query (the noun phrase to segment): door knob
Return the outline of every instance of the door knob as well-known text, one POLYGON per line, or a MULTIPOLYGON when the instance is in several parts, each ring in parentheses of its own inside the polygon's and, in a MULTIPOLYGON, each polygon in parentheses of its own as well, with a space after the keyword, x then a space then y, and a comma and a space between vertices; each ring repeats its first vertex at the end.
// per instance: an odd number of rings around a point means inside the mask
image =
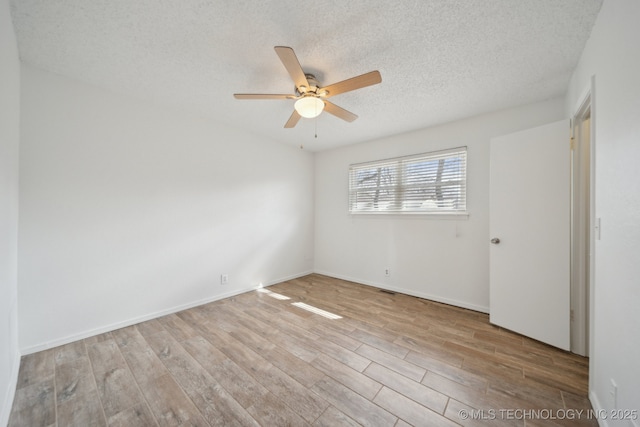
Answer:
POLYGON ((500 243, 500 239, 498 238, 493 238, 489 241, 493 244, 498 244, 500 243))

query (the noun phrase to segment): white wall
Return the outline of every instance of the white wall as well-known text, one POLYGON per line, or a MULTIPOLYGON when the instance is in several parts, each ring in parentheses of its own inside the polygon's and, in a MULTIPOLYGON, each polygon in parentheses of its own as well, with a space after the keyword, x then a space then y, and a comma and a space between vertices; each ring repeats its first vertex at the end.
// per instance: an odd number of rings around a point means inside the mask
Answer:
POLYGON ((435 127, 316 154, 316 184, 315 271, 332 276, 356 281, 481 311, 489 312, 489 142, 493 137, 559 120, 564 116, 562 98, 475 117, 435 127), (468 219, 432 218, 424 216, 348 215, 348 164, 445 149, 460 146, 468 146, 468 219), (387 266, 391 269, 390 277, 385 277, 384 270, 387 266))
POLYGON ((311 153, 255 137, 241 130, 117 94, 24 65, 22 69, 22 137, 20 149, 20 209, 19 264, 20 349, 32 352, 175 310, 241 292, 262 283, 266 285, 312 271, 314 165, 311 153), (220 285, 220 274, 229 274, 229 285, 220 285))
MULTIPOLYGON (((591 76, 595 75, 595 101, 592 105, 592 119, 595 125, 596 151, 595 195, 596 217, 601 217, 601 240, 596 241, 595 258, 594 309, 590 386, 592 403, 597 407, 609 410, 615 408, 609 394, 611 378, 618 384, 618 409, 640 409, 640 255, 640 57, 638 43, 640 39, 640 3, 636 0, 605 0, 588 42, 572 78, 566 101, 567 114, 572 114, 584 90, 588 88, 591 76)), ((631 425, 627 420, 618 424, 609 421, 608 425, 631 425)))
POLYGON ((20 116, 20 65, 10 12, 9 0, 1 0, 0 5, 0 425, 5 426, 8 420, 16 385, 20 356, 18 349, 17 273, 18 205, 18 156, 20 116))

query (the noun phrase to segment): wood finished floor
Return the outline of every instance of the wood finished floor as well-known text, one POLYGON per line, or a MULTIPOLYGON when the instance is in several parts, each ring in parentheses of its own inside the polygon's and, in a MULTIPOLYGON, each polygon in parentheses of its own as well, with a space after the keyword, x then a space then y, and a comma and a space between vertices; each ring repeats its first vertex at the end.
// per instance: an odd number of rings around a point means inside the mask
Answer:
POLYGON ((306 425, 323 426, 354 425, 395 426, 512 425, 519 426, 598 425, 584 416, 579 420, 523 420, 524 410, 545 409, 552 415, 563 409, 591 409, 587 394, 588 360, 553 348, 489 324, 487 315, 404 295, 391 295, 374 288, 315 274, 268 287, 268 292, 251 292, 23 357, 9 426, 165 426, 306 425), (339 315, 342 319, 329 319, 293 305, 297 301, 339 315), (483 409, 485 420, 462 419, 460 413, 483 409))

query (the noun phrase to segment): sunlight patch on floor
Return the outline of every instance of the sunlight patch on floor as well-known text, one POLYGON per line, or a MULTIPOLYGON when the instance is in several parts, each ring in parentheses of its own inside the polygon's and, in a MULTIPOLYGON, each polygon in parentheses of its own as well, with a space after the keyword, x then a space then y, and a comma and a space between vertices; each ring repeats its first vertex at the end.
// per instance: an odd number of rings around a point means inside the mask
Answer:
POLYGON ((337 315, 320 309, 316 307, 300 302, 296 302, 291 304, 297 307, 322 316, 333 320, 342 318, 342 316, 337 315))
POLYGON ((281 294, 276 293, 264 288, 259 288, 255 290, 260 293, 263 293, 269 296, 279 300, 290 300, 290 298, 281 294))

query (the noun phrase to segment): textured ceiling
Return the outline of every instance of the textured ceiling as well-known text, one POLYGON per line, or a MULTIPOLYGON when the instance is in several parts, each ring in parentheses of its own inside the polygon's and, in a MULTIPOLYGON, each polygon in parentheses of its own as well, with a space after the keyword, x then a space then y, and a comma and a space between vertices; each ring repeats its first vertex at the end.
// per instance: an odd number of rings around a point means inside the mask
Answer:
POLYGON ((174 105, 269 138, 314 151, 379 138, 487 112, 561 96, 589 35, 603 0, 419 0, 390 2, 386 0, 315 1, 183 0, 11 0, 12 12, 22 61, 44 69, 163 104, 174 105), (323 86, 377 69, 382 75, 382 84, 335 96, 330 101, 360 116, 351 124, 325 113, 316 119, 302 119, 294 129, 282 128, 293 110, 293 100, 235 100, 232 93, 293 93, 293 83, 272 47, 280 45, 293 47, 305 72, 314 73, 323 86))

